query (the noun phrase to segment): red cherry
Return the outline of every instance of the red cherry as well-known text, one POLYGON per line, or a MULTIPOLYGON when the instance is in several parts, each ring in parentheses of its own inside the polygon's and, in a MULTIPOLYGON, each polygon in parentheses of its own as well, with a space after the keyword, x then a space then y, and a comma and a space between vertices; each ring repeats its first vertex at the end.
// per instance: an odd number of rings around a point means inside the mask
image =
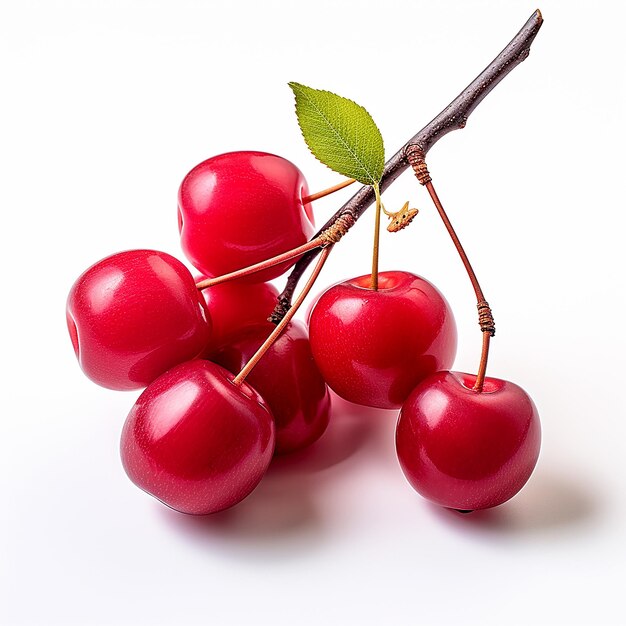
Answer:
MULTIPOLYGON (((324 433, 329 422, 330 408, 329 391, 313 359, 306 329, 303 323, 292 321, 264 355, 245 380, 260 392, 270 407, 276 423, 276 454, 290 453, 310 445, 324 433)), ((220 350, 214 357, 215 361, 236 374, 242 369, 275 327, 269 323, 248 328, 242 336, 220 350)))
POLYGON ((519 491, 530 477, 539 455, 541 435, 540 423, 535 404, 522 388, 510 382, 494 378, 486 378, 482 393, 472 390, 477 376, 453 372, 437 372, 418 385, 403 405, 397 426, 396 437, 397 454, 402 468, 411 485, 424 497, 443 506, 465 511, 492 507, 507 501, 519 491))
MULTIPOLYGON (((193 265, 206 275, 216 276, 231 272, 280 254, 305 243, 313 233, 313 216, 310 204, 302 205, 302 198, 309 194, 303 174, 290 162, 278 156, 261 152, 233 152, 213 157, 199 164, 186 175, 179 190, 179 226, 182 248, 193 265)), ((295 259, 245 278, 251 282, 263 282, 279 276, 295 263, 295 259)))
MULTIPOLYGON (((233 282, 223 283, 204 289, 203 294, 210 312, 212 324, 212 332, 209 344, 201 356, 209 358, 215 350, 228 342, 245 328, 252 325, 265 323, 277 304, 278 290, 270 283, 246 283, 238 280, 233 282)), ((205 277, 199 277, 197 283, 205 277)))
POLYGON ((309 324, 310 341, 315 360, 326 382, 339 396, 358 404, 387 409, 399 408, 417 383, 437 370, 450 367, 454 360, 457 338, 456 327, 450 307, 441 293, 429 281, 408 272, 393 271, 379 273, 379 287, 377 291, 370 289, 370 275, 359 277, 333 286, 321 295, 311 310, 309 324))
POLYGON ((175 367, 154 381, 140 396, 126 420, 121 437, 121 458, 126 472, 134 484, 179 512, 201 515, 213 513, 235 505, 251 493, 263 476, 272 458, 275 438, 273 418, 264 400, 245 382, 238 386, 232 383, 233 375, 214 363, 202 360, 195 360, 175 367))
POLYGON ((210 322, 203 297, 196 288, 192 275, 182 263, 167 253, 150 250, 133 250, 112 255, 98 262, 83 273, 72 286, 67 303, 67 324, 79 363, 86 375, 95 382, 110 389, 127 390, 144 387, 171 367, 196 356, 208 342, 210 334, 210 322))

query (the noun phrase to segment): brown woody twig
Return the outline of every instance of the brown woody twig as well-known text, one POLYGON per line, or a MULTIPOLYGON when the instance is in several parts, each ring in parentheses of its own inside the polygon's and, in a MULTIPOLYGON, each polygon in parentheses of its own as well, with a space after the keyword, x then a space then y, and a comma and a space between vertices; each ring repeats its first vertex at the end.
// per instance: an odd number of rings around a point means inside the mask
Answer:
MULTIPOLYGON (((508 73, 528 57, 531 45, 544 21, 538 9, 531 16, 518 33, 492 62, 438 115, 413 137, 386 163, 380 185, 381 192, 388 188, 409 166, 409 156, 417 150, 424 156, 446 133, 465 127, 468 117, 478 105, 508 73)), ((275 324, 279 322, 291 306, 291 301, 299 280, 311 262, 320 251, 319 247, 303 255, 295 265, 287 281, 286 287, 280 295, 275 309, 270 318, 275 324)), ((320 233, 330 227, 340 218, 348 218, 353 224, 375 200, 375 195, 371 186, 364 186, 337 211, 319 231, 320 233)))

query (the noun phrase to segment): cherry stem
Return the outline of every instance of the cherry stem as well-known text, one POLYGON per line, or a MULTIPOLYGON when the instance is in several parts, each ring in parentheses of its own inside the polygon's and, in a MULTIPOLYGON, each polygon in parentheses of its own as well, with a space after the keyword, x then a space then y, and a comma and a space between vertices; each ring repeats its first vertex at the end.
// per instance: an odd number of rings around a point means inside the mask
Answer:
POLYGON ((489 353, 490 341, 492 334, 486 331, 482 332, 483 337, 481 355, 478 371, 473 389, 475 391, 482 392, 485 378, 489 353))
POLYGON ((342 189, 356 182, 356 180, 350 178, 338 184, 318 192, 302 198, 302 203, 305 204, 309 203, 324 197, 342 189))
POLYGON ((245 379, 258 362, 279 336, 291 320, 306 298, 318 277, 334 245, 325 246, 312 272, 300 293, 289 310, 264 342, 239 373, 233 380, 233 384, 240 385, 245 379))
POLYGON ((197 289, 201 290, 226 282, 247 276, 254 273, 264 270, 302 255, 311 250, 328 244, 327 240, 322 236, 318 236, 305 244, 259 263, 219 276, 202 280, 196 284, 197 289))
POLYGON ((434 187, 422 153, 413 153, 411 162, 419 182, 425 186, 444 224, 449 235, 453 242, 467 272, 476 295, 479 314, 479 322, 483 336, 481 357, 473 391, 482 392, 485 378, 491 337, 495 334, 495 327, 492 314, 471 264, 438 196, 434 187))
POLYGON ((485 301, 483 292, 480 286, 475 273, 472 267, 465 251, 446 213, 437 194, 431 180, 425 184, 425 185, 436 208, 454 244, 468 274, 478 302, 485 301))
POLYGON ((375 205, 375 226, 373 244, 372 267, 370 288, 376 292, 378 289, 378 273, 379 259, 380 237, 381 205, 382 205, 381 201, 379 185, 377 183, 373 186, 376 198, 375 205))

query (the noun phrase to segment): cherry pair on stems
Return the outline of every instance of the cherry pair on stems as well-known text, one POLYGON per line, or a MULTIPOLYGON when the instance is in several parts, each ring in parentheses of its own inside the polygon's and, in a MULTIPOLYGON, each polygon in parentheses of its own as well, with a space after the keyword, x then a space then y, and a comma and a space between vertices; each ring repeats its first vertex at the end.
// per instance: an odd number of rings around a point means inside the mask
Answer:
MULTIPOLYGON (((328 423, 328 391, 311 358, 305 330, 292 324, 247 377, 267 403, 247 384, 215 365, 200 361, 182 362, 201 353, 236 371, 249 359, 269 332, 267 326, 241 332, 246 323, 257 321, 255 306, 266 316, 270 286, 248 282, 275 276, 294 261, 287 262, 231 285, 214 285, 206 291, 210 315, 188 270, 171 256, 151 251, 133 251, 112 256, 91 268, 76 282, 68 302, 68 324, 81 365, 89 376, 104 386, 125 389, 150 385, 130 413, 122 435, 122 458, 128 474, 136 484, 178 510, 190 513, 208 513, 234 505, 254 488, 267 468, 274 449, 285 453, 316 441, 328 423), (231 306, 237 298, 247 306, 231 306), (211 317, 216 321, 211 340, 211 317)), ((332 287, 313 306, 309 322, 314 359, 330 386, 347 399, 372 406, 398 408, 418 382, 428 386, 431 373, 452 366, 456 344, 456 330, 449 306, 432 284, 406 272, 381 273, 378 291, 367 288, 367 276, 332 287)), ((232 271, 306 242, 313 227, 305 180, 297 168, 280 157, 258 153, 231 153, 210 159, 192 170, 182 183, 179 198, 179 223, 184 250, 197 268, 209 275, 232 271)), ((479 508, 496 505, 515 494, 529 476, 535 462, 510 462, 516 456, 531 459, 533 446, 510 448, 493 463, 473 464, 471 450, 463 468, 450 476, 453 481, 463 480, 463 470, 482 499, 449 499, 445 466, 438 474, 420 471, 427 446, 410 452, 420 463, 406 463, 403 459, 417 430, 399 427, 418 411, 411 406, 403 408, 398 430, 398 455, 409 481, 426 496, 428 483, 434 481, 440 504, 457 508, 479 508), (512 492, 494 487, 493 482, 516 485, 512 492)), ((450 454, 456 454, 455 445, 439 445, 450 454)), ((501 431, 492 441, 509 441, 501 431)), ((421 432, 418 443, 424 446, 429 439, 421 432)), ((445 438, 454 439, 454 429, 447 428, 445 438)), ((503 404, 513 407, 516 398, 508 397, 503 404)), ((471 392, 479 398, 478 406, 486 395, 471 392)))
POLYGON ((479 391, 475 389, 476 376, 447 371, 454 361, 457 340, 456 327, 449 305, 437 289, 422 278, 406 272, 384 272, 379 275, 379 289, 374 292, 369 287, 370 275, 341 283, 327 290, 312 307, 309 323, 311 344, 316 361, 327 383, 338 395, 358 404, 390 409, 401 408, 396 433, 396 450, 401 467, 411 485, 424 497, 442 506, 462 511, 494 507, 512 498, 528 480, 537 461, 540 445, 540 425, 536 407, 525 391, 513 383, 490 377, 485 379, 479 391))

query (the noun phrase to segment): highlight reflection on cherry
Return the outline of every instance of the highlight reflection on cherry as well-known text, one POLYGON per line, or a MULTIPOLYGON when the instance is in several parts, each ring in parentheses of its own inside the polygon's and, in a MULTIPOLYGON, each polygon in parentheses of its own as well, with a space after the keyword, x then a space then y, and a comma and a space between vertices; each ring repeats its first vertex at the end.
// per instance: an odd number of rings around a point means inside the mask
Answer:
MULTIPOLYGON (((273 154, 255 151, 241 151, 217 155, 197 165, 185 177, 179 189, 178 214, 182 248, 186 256, 198 270, 209 276, 219 276, 262 261, 304 244, 313 233, 313 212, 310 204, 303 205, 302 199, 308 195, 307 183, 301 171, 288 160, 273 154)), ((279 276, 295 263, 295 259, 244 278, 250 282, 263 282, 279 276)))
POLYGON ((523 389, 508 381, 487 377, 481 393, 472 389, 476 379, 474 375, 442 371, 432 375, 420 383, 403 404, 396 430, 396 448, 401 467, 410 483, 422 496, 442 506, 468 511, 496 506, 513 497, 524 485, 532 473, 539 455, 541 436, 539 417, 533 401, 523 389))
POLYGON ((445 298, 431 283, 420 277, 405 271, 392 271, 379 273, 379 288, 375 291, 369 288, 370 274, 334 285, 325 291, 312 306, 309 321, 310 340, 314 357, 326 382, 341 397, 362 405, 388 409, 399 408, 417 383, 434 372, 451 366, 456 352, 457 337, 456 326, 452 312, 445 298))
POLYGON ((69 292, 66 314, 68 328, 77 358, 85 374, 96 383, 112 389, 127 390, 144 387, 169 368, 199 354, 209 340, 211 329, 210 320, 203 297, 196 288, 192 275, 184 265, 169 254, 152 250, 132 250, 109 256, 90 267, 76 281, 69 292))
POLYGON ((165 373, 144 390, 132 409, 124 425, 120 446, 123 466, 130 479, 142 489, 176 510, 191 514, 209 514, 230 507, 244 499, 258 484, 268 467, 274 451, 275 433, 274 421, 268 406, 255 390, 245 383, 238 385, 232 383, 233 375, 218 365, 204 360, 194 360, 180 365, 165 373))

